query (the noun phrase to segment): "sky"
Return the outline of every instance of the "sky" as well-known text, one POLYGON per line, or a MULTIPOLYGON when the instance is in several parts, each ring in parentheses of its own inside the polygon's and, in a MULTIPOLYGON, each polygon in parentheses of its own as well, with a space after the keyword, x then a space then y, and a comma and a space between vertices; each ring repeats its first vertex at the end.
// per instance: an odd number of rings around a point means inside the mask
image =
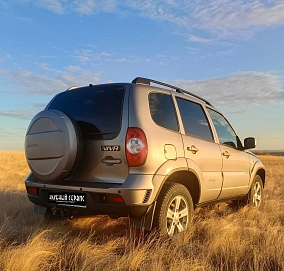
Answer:
POLYGON ((257 150, 284 150, 284 0, 143 0, 0 0, 0 150, 23 150, 26 130, 33 116, 44 108, 54 95, 70 87, 112 82, 130 82, 136 77, 141 76, 176 85, 192 92, 208 100, 227 117, 241 139, 252 136, 258 140, 257 150))

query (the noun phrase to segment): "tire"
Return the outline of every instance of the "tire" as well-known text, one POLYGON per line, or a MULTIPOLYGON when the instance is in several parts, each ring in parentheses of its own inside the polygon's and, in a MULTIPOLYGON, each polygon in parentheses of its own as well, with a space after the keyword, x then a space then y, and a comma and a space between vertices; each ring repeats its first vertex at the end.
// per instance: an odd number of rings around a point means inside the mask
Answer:
POLYGON ((176 183, 165 183, 158 197, 157 202, 153 223, 153 227, 159 230, 162 235, 172 236, 178 233, 183 231, 188 228, 191 222, 193 214, 193 205, 192 198, 189 192, 186 187, 180 184, 176 183))
POLYGON ((259 175, 255 175, 249 192, 245 197, 245 198, 241 200, 237 200, 233 201, 233 204, 239 207, 246 205, 258 208, 262 208, 263 206, 263 182, 260 176, 259 175))
POLYGON ((261 177, 258 175, 257 174, 254 178, 250 191, 248 194, 248 202, 247 200, 248 205, 258 208, 264 207, 263 206, 263 183, 261 177))

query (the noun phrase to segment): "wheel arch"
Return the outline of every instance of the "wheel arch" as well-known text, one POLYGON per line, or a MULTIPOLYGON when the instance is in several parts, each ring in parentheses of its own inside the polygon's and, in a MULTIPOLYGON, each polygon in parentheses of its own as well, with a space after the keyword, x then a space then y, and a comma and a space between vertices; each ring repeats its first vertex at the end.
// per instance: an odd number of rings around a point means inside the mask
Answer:
POLYGON ((187 170, 179 170, 181 171, 176 171, 169 175, 165 177, 163 184, 161 185, 159 190, 156 196, 156 199, 159 195, 161 190, 165 183, 170 183, 168 182, 175 183, 179 183, 186 187, 189 192, 191 195, 193 202, 194 205, 198 204, 200 197, 200 191, 201 193, 200 186, 200 182, 198 178, 195 173, 195 172, 187 170))
POLYGON ((249 188, 250 188, 253 182, 255 176, 258 175, 261 177, 263 184, 263 188, 265 185, 266 173, 265 168, 262 162, 258 159, 257 159, 251 169, 250 176, 249 188))
POLYGON ((265 168, 260 168, 256 173, 257 176, 258 174, 261 178, 263 183, 263 188, 265 185, 265 181, 266 173, 264 169, 265 168))

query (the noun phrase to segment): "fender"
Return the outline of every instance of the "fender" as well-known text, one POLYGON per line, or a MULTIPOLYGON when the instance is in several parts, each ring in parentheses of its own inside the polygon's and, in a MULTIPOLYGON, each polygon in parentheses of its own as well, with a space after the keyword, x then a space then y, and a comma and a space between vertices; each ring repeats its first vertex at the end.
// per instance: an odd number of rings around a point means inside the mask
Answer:
MULTIPOLYGON (((199 190, 204 179, 203 178, 202 173, 200 169, 196 163, 194 161, 190 160, 187 161, 185 158, 178 158, 175 160, 169 160, 164 163, 155 173, 153 176, 152 182, 154 187, 154 189, 152 193, 153 198, 151 197, 154 200, 156 200, 164 184, 171 175, 177 172, 184 171, 192 172, 197 178, 197 179, 199 183, 199 190), (188 166, 188 162, 190 162, 189 164, 188 166)), ((201 195, 201 191, 200 189, 200 193, 201 195)))
MULTIPOLYGON (((265 169, 263 163, 259 160, 255 160, 255 162, 251 169, 250 174, 249 188, 251 187, 253 180, 255 176, 260 169, 263 169, 265 173, 265 169)), ((265 181, 264 179, 263 181, 265 181)))

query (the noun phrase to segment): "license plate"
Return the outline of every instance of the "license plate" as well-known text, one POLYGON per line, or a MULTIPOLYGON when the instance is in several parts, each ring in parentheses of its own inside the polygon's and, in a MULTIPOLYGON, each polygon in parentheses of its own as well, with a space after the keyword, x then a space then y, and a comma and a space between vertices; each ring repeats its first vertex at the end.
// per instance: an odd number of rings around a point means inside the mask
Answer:
POLYGON ((74 206, 86 207, 86 193, 61 193, 52 192, 48 193, 48 199, 49 203, 56 204, 60 204, 74 206))

